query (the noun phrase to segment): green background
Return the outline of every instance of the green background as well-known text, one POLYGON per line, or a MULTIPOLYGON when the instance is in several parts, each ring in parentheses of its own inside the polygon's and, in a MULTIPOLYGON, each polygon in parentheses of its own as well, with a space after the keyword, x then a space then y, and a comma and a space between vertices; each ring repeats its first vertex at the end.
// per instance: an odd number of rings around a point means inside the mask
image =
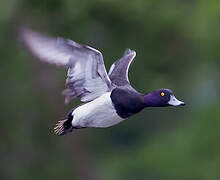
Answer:
POLYGON ((83 0, 79 1, 69 0, 0 0, 0 80, 1 84, 0 103, 0 179, 5 180, 75 179, 80 180, 130 180, 137 179, 160 180, 215 180, 220 179, 220 85, 219 81, 220 73, 220 1, 190 0, 137 0, 133 1, 111 0, 83 0), (136 49, 137 55, 129 73, 131 83, 139 92, 148 92, 160 88, 169 88, 173 90, 177 98, 186 102, 187 106, 183 107, 153 108, 147 108, 140 113, 120 124, 106 129, 86 129, 75 131, 67 136, 57 137, 53 132, 53 128, 57 121, 65 116, 72 107, 79 104, 80 100, 74 100, 67 106, 63 104, 64 98, 60 93, 64 87, 66 70, 42 63, 30 56, 16 38, 16 29, 21 25, 25 25, 46 34, 65 37, 81 43, 87 44, 100 50, 103 54, 107 70, 115 60, 121 57, 126 48, 136 49))

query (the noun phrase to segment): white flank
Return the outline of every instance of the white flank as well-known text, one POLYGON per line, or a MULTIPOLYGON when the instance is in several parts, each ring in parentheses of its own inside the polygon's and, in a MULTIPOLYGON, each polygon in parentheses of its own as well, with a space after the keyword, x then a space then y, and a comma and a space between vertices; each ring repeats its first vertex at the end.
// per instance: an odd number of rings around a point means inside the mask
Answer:
POLYGON ((75 109, 72 114, 73 116, 72 125, 76 127, 78 126, 83 127, 107 127, 115 125, 124 120, 125 119, 123 119, 117 115, 116 111, 112 103, 110 96, 111 92, 109 92, 104 94, 98 98, 75 109))

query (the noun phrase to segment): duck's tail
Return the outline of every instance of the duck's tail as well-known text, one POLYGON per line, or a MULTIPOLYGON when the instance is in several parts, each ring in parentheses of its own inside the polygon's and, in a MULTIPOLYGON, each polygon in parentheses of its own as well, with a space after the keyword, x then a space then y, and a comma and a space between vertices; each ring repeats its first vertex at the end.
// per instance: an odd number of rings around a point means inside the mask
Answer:
POLYGON ((58 122, 55 127, 54 129, 55 135, 56 133, 59 137, 60 136, 64 135, 70 132, 72 132, 73 127, 71 122, 73 121, 70 119, 66 119, 62 120, 58 121, 58 122))

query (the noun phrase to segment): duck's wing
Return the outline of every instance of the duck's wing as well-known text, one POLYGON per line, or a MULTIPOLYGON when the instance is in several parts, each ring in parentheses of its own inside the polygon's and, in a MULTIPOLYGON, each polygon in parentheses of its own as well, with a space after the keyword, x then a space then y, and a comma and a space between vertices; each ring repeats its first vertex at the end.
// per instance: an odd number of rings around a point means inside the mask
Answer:
POLYGON ((126 49, 126 50, 123 57, 117 61, 113 63, 110 69, 108 74, 111 81, 114 85, 118 86, 122 86, 129 85, 130 87, 130 84, 128 76, 128 71, 131 63, 135 57, 136 56, 136 52, 134 50, 126 49))
POLYGON ((103 58, 101 53, 97 50, 88 46, 79 44, 71 40, 67 40, 62 38, 54 38, 45 36, 26 28, 22 28, 20 31, 20 37, 23 42, 33 55, 43 61, 51 64, 55 64, 59 66, 65 66, 69 67, 67 75, 66 84, 66 89, 62 92, 65 96, 65 103, 69 103, 70 100, 76 97, 80 98, 82 102, 87 102, 92 100, 100 96, 104 93, 112 90, 111 82, 105 68, 103 58))

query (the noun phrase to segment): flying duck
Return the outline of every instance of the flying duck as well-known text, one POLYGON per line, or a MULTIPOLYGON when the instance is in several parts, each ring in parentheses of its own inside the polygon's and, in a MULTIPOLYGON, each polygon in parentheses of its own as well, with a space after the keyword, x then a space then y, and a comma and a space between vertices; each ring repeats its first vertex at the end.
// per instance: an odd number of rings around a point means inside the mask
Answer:
POLYGON ((129 49, 127 49, 122 57, 117 61, 113 63, 107 75, 103 59, 102 53, 95 49, 89 46, 80 44, 68 39, 48 37, 32 30, 27 28, 21 28, 19 32, 22 41, 29 51, 41 61, 59 66, 63 66, 68 68, 66 83, 66 88, 62 93, 65 97, 65 104, 69 103, 73 98, 79 97, 83 104, 71 110, 67 115, 65 120, 58 121, 54 129, 56 134, 60 136, 68 133, 75 129, 90 127, 103 128, 112 126, 139 112, 146 107, 155 107, 176 106, 185 105, 184 102, 177 100, 172 91, 168 89, 160 89, 149 93, 143 94, 136 91, 130 84, 128 77, 128 71, 131 63, 136 55, 136 51, 129 49))

